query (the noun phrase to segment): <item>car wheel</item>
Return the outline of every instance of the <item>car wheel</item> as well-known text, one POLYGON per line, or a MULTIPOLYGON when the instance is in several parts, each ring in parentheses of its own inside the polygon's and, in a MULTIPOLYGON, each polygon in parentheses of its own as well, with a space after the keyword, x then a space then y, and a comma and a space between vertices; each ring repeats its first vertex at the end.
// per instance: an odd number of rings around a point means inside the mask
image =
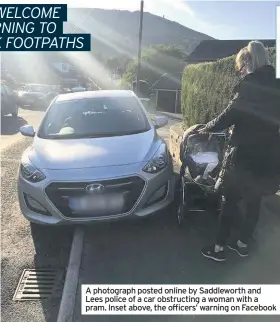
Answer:
POLYGON ((16 105, 15 111, 11 113, 12 117, 17 117, 18 115, 18 113, 19 107, 16 105))

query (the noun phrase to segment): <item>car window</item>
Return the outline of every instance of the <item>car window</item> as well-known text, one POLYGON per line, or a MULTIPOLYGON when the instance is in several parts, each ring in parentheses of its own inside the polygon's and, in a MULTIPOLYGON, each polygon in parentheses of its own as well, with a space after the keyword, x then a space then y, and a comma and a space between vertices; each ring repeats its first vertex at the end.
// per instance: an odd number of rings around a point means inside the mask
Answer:
POLYGON ((56 100, 50 107, 39 129, 38 136, 44 138, 62 139, 66 137, 73 138, 92 137, 115 136, 134 134, 144 132, 150 130, 150 124, 139 103, 135 97, 117 97, 90 98, 64 101, 60 102, 56 100))

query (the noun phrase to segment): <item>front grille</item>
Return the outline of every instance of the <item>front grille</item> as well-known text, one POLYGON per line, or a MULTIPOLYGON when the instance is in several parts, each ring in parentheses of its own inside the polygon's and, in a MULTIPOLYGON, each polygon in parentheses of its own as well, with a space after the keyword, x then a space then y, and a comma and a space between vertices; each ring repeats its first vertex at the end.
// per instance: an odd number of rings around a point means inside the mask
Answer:
POLYGON ((63 216, 70 218, 100 217, 105 216, 112 216, 127 213, 131 211, 141 195, 145 185, 145 181, 141 178, 137 176, 119 179, 84 182, 53 182, 48 185, 45 190, 48 197, 57 209, 61 212, 63 216), (69 207, 69 200, 72 198, 87 196, 86 187, 92 184, 100 184, 105 187, 104 191, 101 195, 105 196, 110 193, 118 194, 122 194, 124 199, 124 203, 121 210, 117 209, 104 212, 100 211, 96 212, 92 211, 86 214, 75 211, 69 207))

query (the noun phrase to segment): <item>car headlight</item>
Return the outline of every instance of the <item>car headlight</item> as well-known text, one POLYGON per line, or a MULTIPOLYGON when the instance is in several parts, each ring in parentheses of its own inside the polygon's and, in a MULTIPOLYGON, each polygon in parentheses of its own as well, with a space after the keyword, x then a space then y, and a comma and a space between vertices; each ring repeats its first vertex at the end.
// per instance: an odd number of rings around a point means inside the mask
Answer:
POLYGON ((24 157, 21 162, 20 168, 20 172, 23 178, 27 180, 28 181, 35 183, 39 182, 45 179, 46 178, 44 174, 34 166, 28 158, 29 157, 24 157))
POLYGON ((153 157, 146 165, 142 170, 148 173, 155 173, 159 172, 167 166, 168 162, 168 152, 167 147, 165 143, 162 143, 157 151, 153 157))

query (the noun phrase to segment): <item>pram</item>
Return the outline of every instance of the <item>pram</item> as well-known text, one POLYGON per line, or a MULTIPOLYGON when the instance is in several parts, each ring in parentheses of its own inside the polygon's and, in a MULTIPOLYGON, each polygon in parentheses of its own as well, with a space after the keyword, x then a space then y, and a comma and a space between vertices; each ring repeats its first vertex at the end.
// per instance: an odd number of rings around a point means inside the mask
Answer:
MULTIPOLYGON (((187 134, 181 144, 180 151, 180 157, 182 164, 176 193, 177 207, 177 212, 176 210, 178 224, 181 225, 190 212, 207 210, 211 208, 218 212, 220 211, 222 204, 223 197, 219 191, 217 191, 215 187, 221 170, 223 158, 227 144, 228 132, 222 132, 207 134, 192 134, 192 131, 188 136, 187 134)), ((203 125, 199 125, 197 129, 204 126, 203 125)))

